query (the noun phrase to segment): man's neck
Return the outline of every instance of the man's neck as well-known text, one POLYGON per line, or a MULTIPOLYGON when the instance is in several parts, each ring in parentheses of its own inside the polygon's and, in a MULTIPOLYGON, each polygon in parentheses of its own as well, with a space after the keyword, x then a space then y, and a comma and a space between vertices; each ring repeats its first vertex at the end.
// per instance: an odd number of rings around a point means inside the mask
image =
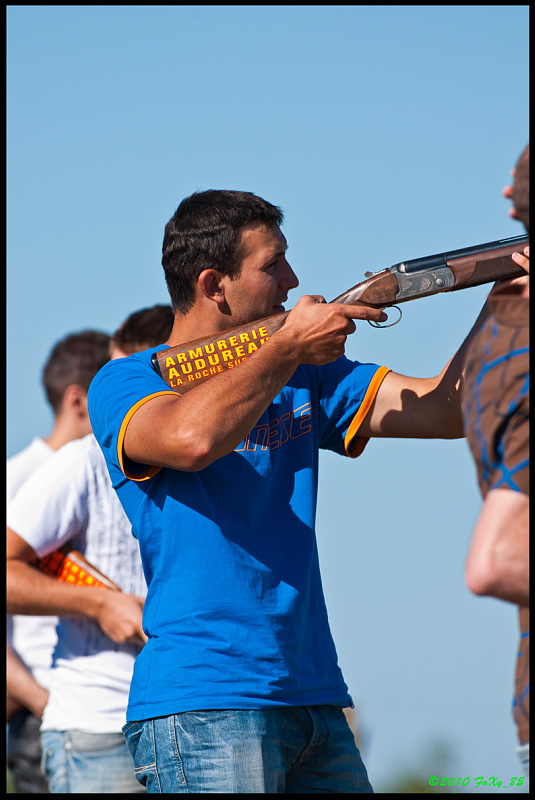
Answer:
POLYGON ((167 342, 168 345, 172 346, 196 340, 196 339, 212 337, 223 331, 233 327, 234 323, 229 320, 226 316, 218 312, 214 314, 211 308, 194 308, 186 314, 182 315, 176 314, 172 330, 167 342))
POLYGON ((87 430, 87 426, 82 427, 75 423, 70 423, 65 420, 60 423, 56 422, 49 436, 43 438, 50 448, 55 451, 60 449, 64 445, 73 440, 82 438, 88 434, 91 430, 87 430))

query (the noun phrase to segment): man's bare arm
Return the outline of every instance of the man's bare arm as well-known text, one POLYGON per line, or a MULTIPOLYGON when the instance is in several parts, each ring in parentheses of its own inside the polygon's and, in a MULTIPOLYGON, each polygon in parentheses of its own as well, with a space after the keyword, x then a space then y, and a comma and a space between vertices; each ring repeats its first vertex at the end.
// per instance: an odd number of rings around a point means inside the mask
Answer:
POLYGON ((128 424, 124 439, 124 454, 135 462, 189 471, 200 470, 219 458, 233 451, 251 430, 278 392, 283 388, 299 365, 305 363, 318 365, 331 362, 343 354, 347 336, 355 331, 354 319, 384 320, 387 316, 378 309, 320 302, 321 298, 302 297, 290 313, 284 326, 252 358, 181 396, 165 395, 152 399, 137 410, 128 424))
POLYGON ((485 303, 476 321, 459 349, 437 376, 429 378, 414 378, 392 372, 385 377, 370 409, 358 431, 359 435, 367 437, 440 438, 448 439, 459 438, 464 435, 461 402, 461 392, 466 350, 473 337, 487 318, 489 311, 487 303, 485 303))
POLYGON ((525 494, 508 489, 499 488, 490 491, 484 502, 474 530, 466 565, 466 581, 469 588, 474 594, 495 597, 522 606, 529 606, 529 497, 525 494))
POLYGON ((142 618, 143 598, 124 593, 111 591, 105 588, 76 586, 57 581, 41 572, 32 565, 37 559, 36 553, 24 539, 11 529, 7 527, 7 612, 15 614, 46 615, 54 615, 66 617, 86 617, 95 621, 101 628, 104 633, 117 643, 144 643, 147 638, 142 629, 142 618))
POLYGON ((41 718, 48 699, 49 691, 37 682, 28 668, 7 641, 6 646, 6 686, 8 702, 7 707, 7 722, 15 709, 25 708, 31 711, 36 717, 41 718))

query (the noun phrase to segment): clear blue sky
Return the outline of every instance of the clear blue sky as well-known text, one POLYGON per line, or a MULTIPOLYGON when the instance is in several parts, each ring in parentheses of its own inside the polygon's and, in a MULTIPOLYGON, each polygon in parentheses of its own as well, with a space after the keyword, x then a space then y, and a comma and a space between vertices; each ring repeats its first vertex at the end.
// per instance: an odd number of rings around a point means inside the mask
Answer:
MULTIPOLYGON (((7 6, 8 251, 7 274, 8 456, 50 429, 51 419, 40 385, 40 369, 52 345, 67 333, 90 327, 112 332, 131 311, 168 300, 160 262, 163 228, 182 198, 198 189, 225 188, 252 191, 283 207, 290 262, 302 280, 288 306, 304 293, 320 293, 331 299, 372 271, 399 261, 523 233, 500 192, 528 139, 528 6, 33 6, 7 6)), ((451 442, 374 441, 355 463, 327 453, 321 458, 318 533, 328 608, 341 663, 362 725, 364 758, 376 789, 404 768, 418 767, 424 775, 438 774, 430 749, 436 740, 451 747, 448 775, 459 777, 496 776, 504 781, 520 774, 510 710, 517 628, 514 607, 469 595, 463 580, 464 560, 480 503, 474 470, 465 440, 451 442)), ((405 304, 402 324, 380 332, 361 322, 348 344, 347 354, 413 375, 435 375, 462 342, 488 291, 479 288, 405 304)))

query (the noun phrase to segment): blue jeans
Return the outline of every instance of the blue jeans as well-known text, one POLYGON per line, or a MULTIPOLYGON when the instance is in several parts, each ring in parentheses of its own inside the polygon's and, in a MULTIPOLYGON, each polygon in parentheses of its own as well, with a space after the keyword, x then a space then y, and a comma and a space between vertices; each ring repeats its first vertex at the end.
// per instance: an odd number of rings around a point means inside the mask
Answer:
POLYGON ((106 734, 96 734, 77 731, 46 731, 41 734, 42 760, 42 769, 47 779, 50 793, 144 793, 145 789, 137 782, 134 772, 134 765, 122 733, 106 734))
POLYGON ((126 724, 123 731, 134 760, 137 779, 152 793, 374 793, 342 708, 330 706, 309 706, 305 707, 276 707, 260 710, 213 710, 189 712, 126 724))

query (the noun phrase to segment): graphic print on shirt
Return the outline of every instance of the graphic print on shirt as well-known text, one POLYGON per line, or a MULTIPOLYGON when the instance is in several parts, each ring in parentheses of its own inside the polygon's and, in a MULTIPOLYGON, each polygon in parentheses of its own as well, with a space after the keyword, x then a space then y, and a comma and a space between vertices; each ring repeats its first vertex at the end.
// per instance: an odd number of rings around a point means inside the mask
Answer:
POLYGON ((301 406, 274 419, 267 423, 260 423, 255 426, 241 444, 234 450, 237 452, 262 450, 275 449, 285 444, 289 441, 300 437, 312 431, 311 416, 312 402, 307 402, 301 406))

